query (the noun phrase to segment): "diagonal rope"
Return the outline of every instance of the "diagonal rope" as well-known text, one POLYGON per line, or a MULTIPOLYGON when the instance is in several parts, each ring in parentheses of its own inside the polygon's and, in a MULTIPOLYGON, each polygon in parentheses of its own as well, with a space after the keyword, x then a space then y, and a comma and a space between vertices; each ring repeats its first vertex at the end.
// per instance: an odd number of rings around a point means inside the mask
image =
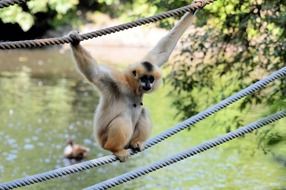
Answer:
MULTIPOLYGON (((186 6, 166 12, 153 16, 145 18, 142 18, 135 21, 119 25, 98 30, 97 30, 93 32, 82 34, 80 36, 80 41, 86 40, 90 39, 95 38, 109 34, 114 33, 132 28, 143 25, 162 20, 171 17, 183 15, 184 13, 191 12, 193 13, 207 5, 215 1, 216 0, 194 0, 191 4, 191 5, 186 6)), ((10 42, 1 42, 0 45, 0 49, 7 49, 28 48, 33 48, 46 46, 51 45, 58 45, 68 43, 70 43, 74 41, 72 37, 68 36, 63 36, 65 37, 51 38, 43 39, 29 40, 10 42)))
POLYGON ((152 164, 144 167, 139 168, 130 172, 124 174, 105 181, 89 187, 84 190, 103 190, 108 189, 135 179, 142 176, 160 169, 173 164, 200 153, 232 140, 236 138, 240 137, 264 126, 274 122, 285 117, 286 117, 286 110, 284 110, 255 122, 228 133, 224 135, 211 140, 205 142, 195 147, 175 155, 170 157, 166 159, 152 164))
POLYGON ((28 0, 0 0, 0 9, 6 7, 16 4, 20 4, 25 2, 28 0))
MULTIPOLYGON (((178 124, 174 127, 169 129, 146 142, 145 149, 147 149, 153 146, 175 134, 193 125, 215 113, 244 97, 254 93, 257 91, 262 89, 272 82, 278 79, 282 78, 286 76, 286 67, 284 67, 277 71, 244 89, 220 102, 218 104, 214 105, 194 116, 178 124)), ((9 182, 0 184, 0 190, 7 190, 19 187, 27 186, 32 184, 50 180, 56 178, 63 176, 68 175, 93 168, 117 161, 117 158, 113 155, 103 157, 70 166, 60 168, 43 173, 25 177, 9 182)), ((139 152, 130 150, 130 156, 139 152)))

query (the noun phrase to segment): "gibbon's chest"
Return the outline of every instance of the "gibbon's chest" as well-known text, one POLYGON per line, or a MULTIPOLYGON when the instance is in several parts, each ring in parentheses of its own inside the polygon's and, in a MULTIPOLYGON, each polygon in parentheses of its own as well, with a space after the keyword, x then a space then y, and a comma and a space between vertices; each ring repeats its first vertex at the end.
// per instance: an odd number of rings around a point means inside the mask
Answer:
POLYGON ((140 97, 129 97, 126 102, 128 106, 128 111, 130 114, 133 125, 136 125, 142 112, 143 107, 142 98, 140 97))

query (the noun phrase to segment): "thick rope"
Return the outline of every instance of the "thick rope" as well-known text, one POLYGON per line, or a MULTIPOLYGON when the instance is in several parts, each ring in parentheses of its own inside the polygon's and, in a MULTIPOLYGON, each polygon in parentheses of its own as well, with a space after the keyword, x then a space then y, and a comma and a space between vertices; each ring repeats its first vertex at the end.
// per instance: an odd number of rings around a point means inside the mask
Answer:
POLYGON ((93 186, 87 188, 84 190, 103 190, 108 189, 135 179, 142 176, 160 169, 173 164, 190 157, 210 149, 217 146, 234 139, 240 137, 264 126, 274 122, 285 117, 286 117, 286 110, 277 113, 245 126, 238 129, 225 135, 216 138, 205 142, 193 148, 170 157, 166 159, 144 167, 139 168, 130 172, 124 174, 105 181, 97 184, 93 186))
MULTIPOLYGON (((194 13, 198 10, 201 9, 208 4, 209 4, 216 0, 194 0, 190 5, 176 9, 163 13, 150 17, 138 19, 137 21, 127 23, 116 26, 111 27, 98 30, 97 30, 93 32, 82 34, 80 36, 80 41, 87 40, 93 38, 95 38, 109 34, 114 33, 132 28, 161 20, 171 17, 183 15, 185 13, 190 12, 194 13)), ((45 39, 29 40, 10 42, 1 42, 0 45, 0 49, 7 49, 28 48, 33 48, 46 46, 51 45, 58 45, 67 43, 71 43, 73 42, 73 38, 69 36, 63 36, 65 37, 51 38, 45 39)))
MULTIPOLYGON (((255 93, 255 92, 264 88, 270 83, 276 80, 286 76, 286 66, 261 80, 255 83, 235 94, 229 97, 217 104, 210 107, 202 112, 178 124, 174 127, 164 132, 149 140, 145 145, 145 149, 147 149, 166 139, 206 118, 224 108, 246 96, 255 93)), ((57 169, 43 173, 18 179, 10 182, 0 184, 0 190, 6 190, 29 185, 50 180, 56 178, 86 170, 108 164, 114 162, 118 160, 114 155, 107 156, 96 159, 65 167, 57 169)), ((133 155, 139 152, 135 151, 129 150, 130 155, 133 155)))
POLYGON ((16 4, 20 4, 25 2, 28 0, 0 0, 0 9, 6 7, 16 4))

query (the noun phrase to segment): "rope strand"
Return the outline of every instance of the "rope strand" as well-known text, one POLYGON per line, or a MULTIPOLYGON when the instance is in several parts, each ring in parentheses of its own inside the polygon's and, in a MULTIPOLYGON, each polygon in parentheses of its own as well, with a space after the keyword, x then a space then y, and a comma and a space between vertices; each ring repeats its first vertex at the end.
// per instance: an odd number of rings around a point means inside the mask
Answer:
MULTIPOLYGON (((216 0, 194 0, 190 5, 176 9, 150 17, 138 19, 139 20, 111 27, 98 30, 97 30, 93 32, 82 34, 80 36, 81 41, 90 39, 95 38, 109 34, 114 33, 132 28, 165 19, 171 17, 178 16, 188 12, 192 12, 193 13, 199 9, 201 9, 208 4, 209 4, 215 1, 216 0)), ((59 45, 73 42, 73 39, 69 36, 63 36, 65 37, 51 38, 43 39, 29 40, 10 42, 1 42, 0 45, 0 49, 8 49, 29 48, 34 48, 46 46, 51 45, 59 45)))
MULTIPOLYGON (((255 93, 255 92, 264 88, 270 83, 276 80, 286 76, 286 67, 283 68, 275 72, 263 79, 255 83, 235 94, 229 97, 217 104, 212 106, 196 115, 178 124, 174 127, 166 131, 147 141, 144 149, 147 149, 166 139, 187 128, 193 125, 226 107, 246 96, 255 93)), ((0 190, 7 190, 20 187, 27 186, 32 184, 50 180, 56 178, 63 176, 68 175, 93 168, 108 164, 117 161, 117 158, 113 155, 107 156, 92 160, 83 162, 78 164, 57 169, 43 173, 14 180, 10 182, 0 184, 0 190)), ((131 155, 138 153, 129 149, 131 155)))
POLYGON ((1 0, 0 3, 0 9, 3 8, 16 4, 19 4, 24 3, 28 0, 1 0))
POLYGON ((193 156, 215 147, 229 141, 242 136, 260 128, 276 121, 285 117, 286 117, 286 110, 284 110, 255 122, 228 133, 227 134, 205 142, 195 147, 188 150, 175 155, 166 159, 144 167, 139 168, 130 172, 124 174, 105 181, 89 187, 84 190, 101 190, 108 189, 135 179, 142 176, 160 169, 178 162, 185 159, 193 156))

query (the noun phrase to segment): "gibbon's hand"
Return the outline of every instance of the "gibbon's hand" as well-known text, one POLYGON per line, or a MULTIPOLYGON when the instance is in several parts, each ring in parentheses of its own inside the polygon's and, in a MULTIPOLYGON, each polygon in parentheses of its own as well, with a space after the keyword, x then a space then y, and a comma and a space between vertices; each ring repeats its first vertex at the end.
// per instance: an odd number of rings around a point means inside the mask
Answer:
POLYGON ((80 45, 79 44, 81 41, 81 36, 80 36, 78 31, 75 30, 70 32, 69 33, 68 35, 72 40, 71 44, 74 46, 80 45))

